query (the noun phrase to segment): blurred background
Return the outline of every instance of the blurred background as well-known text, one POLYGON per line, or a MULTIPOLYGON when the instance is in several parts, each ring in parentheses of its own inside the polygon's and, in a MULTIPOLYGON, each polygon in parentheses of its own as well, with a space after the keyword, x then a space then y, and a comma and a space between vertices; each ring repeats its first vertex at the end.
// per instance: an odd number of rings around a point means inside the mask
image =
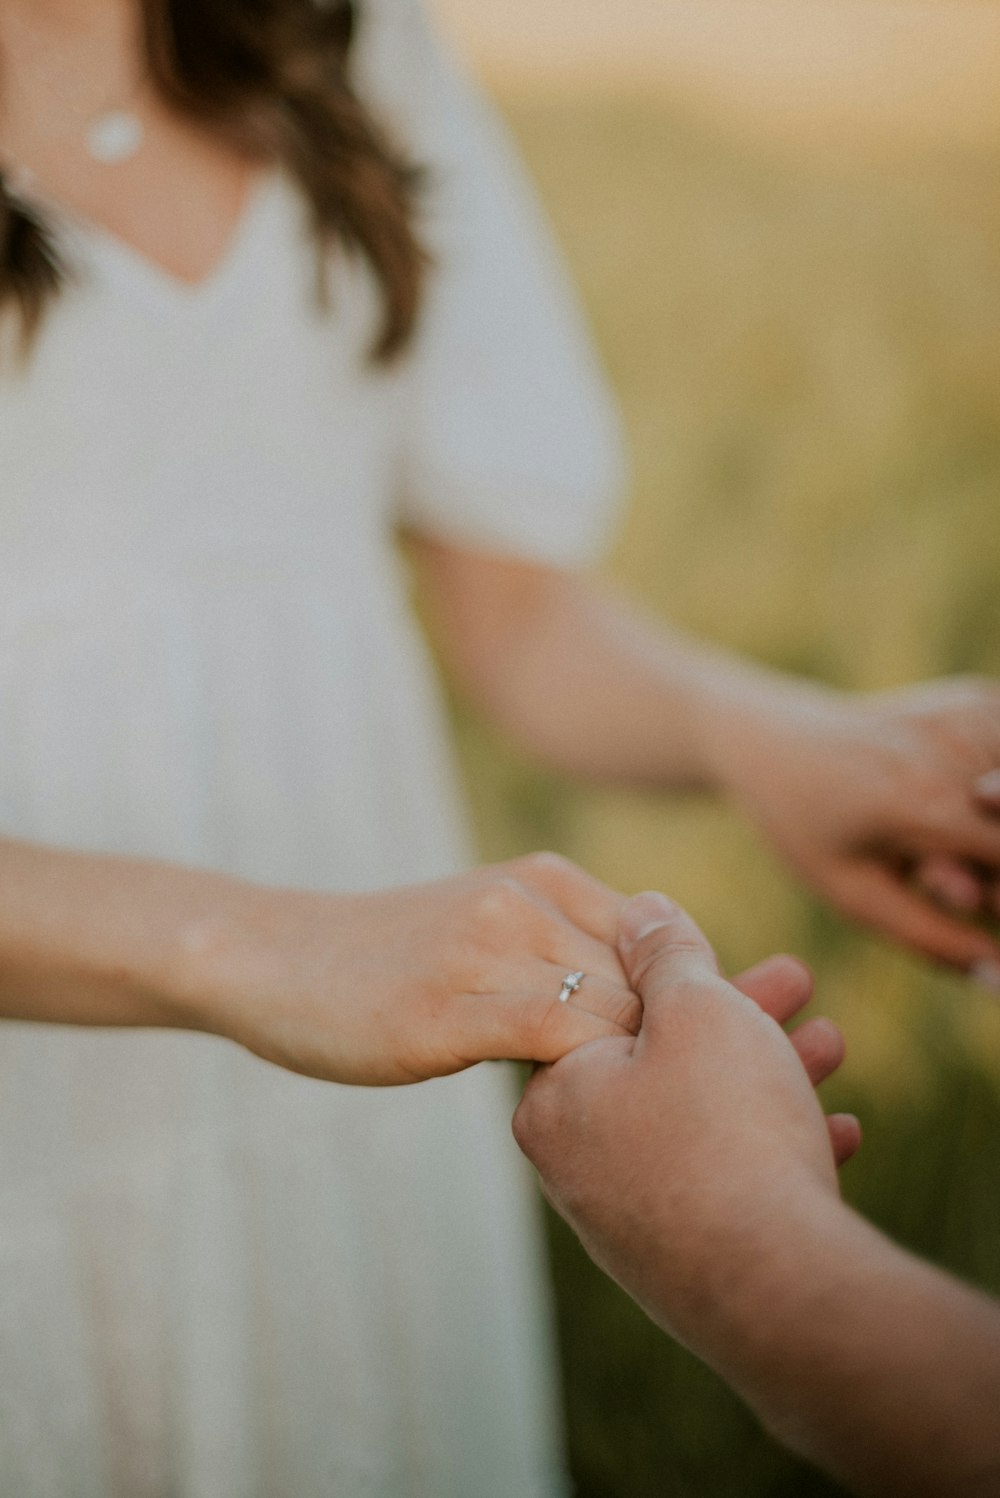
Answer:
MULTIPOLYGON (((627 423, 636 471, 632 499, 608 573, 664 616, 761 659, 850 688, 877 688, 961 670, 1000 673, 1000 105, 1000 7, 989 0, 691 0, 436 0, 443 19, 514 127, 588 308, 627 423)), ((622 890, 663 886, 695 912, 733 971, 778 948, 799 952, 816 968, 821 1006, 845 1027, 850 1055, 825 1102, 859 1112, 867 1133, 863 1154, 844 1171, 845 1194, 899 1240, 1000 1294, 1000 1000, 850 929, 799 889, 736 817, 709 802, 578 788, 541 774, 456 708, 484 854, 497 858, 542 845, 559 848, 622 890)), ((551 1225, 573 1461, 581 1498, 808 1498, 838 1490, 776 1449, 713 1376, 651 1329, 554 1221, 551 1225)))

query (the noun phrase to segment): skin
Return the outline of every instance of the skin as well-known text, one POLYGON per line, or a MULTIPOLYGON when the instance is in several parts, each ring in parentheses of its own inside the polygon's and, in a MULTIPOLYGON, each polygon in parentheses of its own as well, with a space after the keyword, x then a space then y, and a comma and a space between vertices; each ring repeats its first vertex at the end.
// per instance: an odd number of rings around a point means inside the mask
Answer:
POLYGON ((996 907, 996 882, 1000 868, 1000 685, 989 679, 960 678, 871 695, 845 693, 770 672, 670 630, 582 577, 421 540, 415 547, 430 589, 436 637, 444 659, 472 696, 519 742, 550 764, 591 779, 716 790, 732 799, 801 876, 843 913, 938 961, 971 971, 1000 989, 1000 950, 993 935, 967 918, 996 907))
MULTIPOLYGON (((611 941, 622 900, 559 859, 535 858, 423 887, 350 898, 254 888, 231 879, 134 860, 90 857, 0 842, 0 1012, 12 1017, 107 1025, 159 1025, 214 1030, 291 1069, 347 1082, 410 1082, 501 1054, 557 1063, 537 1075, 518 1114, 518 1135, 598 1257, 668 1326, 722 1369, 786 1439, 872 1492, 996 1492, 1000 1454, 984 1435, 984 1390, 993 1401, 998 1386, 996 1310, 885 1245, 838 1204, 834 1165, 858 1145, 856 1121, 823 1118, 810 1087, 840 1060, 836 1029, 816 1020, 786 1039, 777 1026, 808 997, 809 976, 786 958, 762 965, 731 987, 715 974, 702 941, 685 926, 664 968, 647 944, 624 944, 625 973, 611 941), (552 998, 562 973, 582 965, 589 976, 569 1005, 552 998), (650 1008, 639 1038, 633 985, 650 1008)), ((968 913, 988 902, 999 861, 1000 785, 972 788, 1000 762, 997 688, 977 681, 927 690, 923 696, 853 700, 770 676, 685 641, 559 573, 417 541, 447 655, 480 701, 525 744, 572 772, 657 785, 696 784, 729 792, 811 882, 847 911, 943 960, 969 967, 1000 957, 992 940, 938 910, 929 898, 968 913)), ((111 232, 179 279, 195 283, 211 275, 238 226, 255 166, 168 113, 142 86, 137 88, 135 8, 116 0, 5 0, 0 17, 6 77, 0 125, 0 156, 31 169, 37 190, 111 232), (85 157, 78 127, 117 94, 143 115, 148 139, 140 158, 109 173, 85 157)))
POLYGON ((30 0, 0 0, 0 63, 4 64, 0 99, 0 159, 30 170, 32 192, 114 235, 175 279, 193 285, 208 279, 222 261, 239 226, 257 166, 211 135, 172 113, 143 80, 137 7, 126 0, 30 0), (146 132, 142 150, 133 158, 110 169, 93 160, 83 146, 86 125, 95 115, 120 100, 141 117, 146 132))
POLYGON ((710 946, 689 916, 660 895, 642 895, 623 907, 619 948, 628 979, 644 1001, 643 1025, 638 1037, 595 1041, 534 1075, 514 1118, 515 1136, 540 1173, 546 1194, 579 1234, 595 1261, 633 1295, 656 1322, 715 1368, 747 1401, 777 1437, 859 1493, 917 1498, 982 1498, 1000 1493, 1000 1305, 901 1251, 840 1201, 830 1130, 793 1045, 771 1017, 720 976, 710 946))
MULTIPOLYGON (((679 636, 575 576, 416 537, 412 541, 445 661, 479 704, 530 751, 572 774, 658 786, 700 785, 732 796, 802 873, 842 909, 907 943, 1000 985, 1000 949, 991 935, 939 906, 960 878, 987 895, 1000 862, 1000 788, 977 802, 972 783, 1000 763, 1000 694, 992 682, 968 682, 927 689, 930 698, 856 699, 778 677, 679 636), (932 897, 912 882, 930 859, 932 897)), ((400 1081, 498 1054, 545 1060, 594 1033, 571 1030, 565 1015, 541 1026, 523 998, 533 992, 547 1014, 562 971, 582 967, 594 976, 585 1003, 595 1005, 600 983, 621 984, 611 928, 601 940, 561 889, 515 874, 529 893, 522 924, 480 910, 482 884, 508 877, 491 871, 417 890, 354 898, 261 890, 184 870, 36 850, 0 840, 0 887, 13 892, 0 921, 0 1014, 73 1023, 180 1024, 232 1035, 273 1061, 345 1081, 400 1081), (536 901, 545 900, 574 931, 559 945, 539 935, 536 901), (416 1054, 412 1036, 428 1023, 428 1007, 447 1018, 431 1056, 416 1054), (487 994, 502 995, 509 1019, 484 1021, 487 994)), ((178 279, 196 282, 212 274, 237 228, 256 166, 173 114, 140 81, 135 6, 124 0, 0 0, 0 158, 30 170, 36 191, 111 232, 178 279), (115 97, 127 97, 146 125, 146 142, 136 159, 111 168, 92 163, 82 146, 83 125, 115 97)), ((590 1020, 615 1028, 624 1009, 619 988, 590 1020)))
MULTIPOLYGON (((550 1062, 595 1039, 637 1033, 642 1006, 626 981, 614 942, 623 898, 555 854, 538 854, 434 883, 373 894, 342 896, 267 889, 232 878, 143 860, 64 853, 8 842, 0 860, 0 1013, 9 1018, 108 1026, 150 1026, 208 1031, 236 1041, 271 1062, 324 1080, 371 1085, 403 1084, 448 1074, 484 1059, 512 1058, 550 1062), (562 977, 582 957, 588 977, 569 1003, 558 1001, 562 977)), ((734 980, 769 1012, 785 1019, 809 1001, 812 977, 796 958, 771 958, 734 980)), ((794 1037, 801 1064, 816 1081, 839 1064, 843 1044, 834 1026, 818 1021, 801 1026, 794 1037)), ((838 1130, 836 1147, 845 1156, 857 1142, 850 1124, 838 1130)))
POLYGON ((637 1030, 640 1006, 624 979, 612 940, 621 898, 558 856, 538 855, 435 883, 368 895, 341 896, 266 889, 235 879, 147 861, 66 853, 9 843, 0 860, 0 1014, 16 1018, 98 1025, 147 1025, 205 1030, 234 1039, 270 1061, 327 1080, 378 1085, 418 1081, 491 1058, 553 1059, 591 1038, 637 1030), (572 1004, 558 1003, 561 978, 581 954, 591 976, 572 1004))

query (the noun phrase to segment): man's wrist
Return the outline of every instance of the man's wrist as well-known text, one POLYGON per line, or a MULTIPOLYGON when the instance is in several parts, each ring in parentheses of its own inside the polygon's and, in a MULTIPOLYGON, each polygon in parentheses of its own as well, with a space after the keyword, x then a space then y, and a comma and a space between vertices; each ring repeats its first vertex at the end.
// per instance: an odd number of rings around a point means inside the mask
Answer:
MULTIPOLYGON (((720 1199, 698 1218, 682 1266, 668 1262, 663 1279, 669 1290, 657 1319, 708 1362, 726 1361, 736 1353, 766 1360, 779 1353, 799 1325, 814 1314, 817 1293, 821 1294, 835 1264, 854 1251, 860 1235, 872 1231, 824 1185, 805 1175, 787 1178, 751 1195, 741 1191, 740 1199, 720 1199)), ((677 1258, 668 1241, 664 1251, 670 1260, 677 1258)))
POLYGON ((1000 1320, 995 1303, 907 1253, 831 1194, 808 1193, 791 1207, 786 1200, 771 1229, 751 1234, 742 1267, 734 1267, 728 1281, 715 1283, 717 1302, 690 1340, 691 1347, 741 1394, 776 1438, 860 1491, 927 1498, 944 1492, 981 1497, 998 1491, 1000 1453, 995 1407, 1000 1383, 1000 1320))

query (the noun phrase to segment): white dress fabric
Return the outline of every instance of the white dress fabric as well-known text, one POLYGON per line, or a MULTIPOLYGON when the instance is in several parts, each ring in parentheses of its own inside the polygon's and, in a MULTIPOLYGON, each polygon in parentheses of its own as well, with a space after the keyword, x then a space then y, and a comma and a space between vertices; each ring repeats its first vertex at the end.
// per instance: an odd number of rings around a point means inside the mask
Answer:
MULTIPOLYGON (((381 370, 367 360, 379 299, 363 266, 335 263, 329 312, 319 311, 303 201, 279 173, 261 179, 225 261, 201 288, 185 288, 97 228, 54 217, 77 279, 53 308, 29 366, 0 375, 0 833, 59 846, 156 856, 274 883, 332 890, 382 887, 451 873, 469 860, 435 685, 411 619, 392 540, 400 522, 471 545, 562 564, 588 560, 602 542, 619 471, 613 415, 551 249, 497 124, 442 54, 413 0, 367 0, 357 51, 357 87, 429 171, 426 217, 437 265, 418 340, 400 365, 381 370)), ((213 1037, 6 1024, 0 1028, 0 1494, 29 1498, 545 1498, 564 1490, 548 1316, 530 1189, 509 1133, 510 1080, 501 1066, 403 1090, 344 1089, 290 1076, 213 1037)))

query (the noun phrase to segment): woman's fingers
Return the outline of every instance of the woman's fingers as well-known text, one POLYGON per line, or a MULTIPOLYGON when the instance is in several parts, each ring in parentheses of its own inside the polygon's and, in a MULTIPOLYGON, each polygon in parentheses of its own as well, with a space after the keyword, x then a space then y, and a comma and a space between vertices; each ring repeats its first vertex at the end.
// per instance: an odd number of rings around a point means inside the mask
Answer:
POLYGON ((844 1039, 838 1027, 830 1020, 823 1017, 816 1017, 802 1023, 789 1036, 792 1046, 796 1051, 811 1082, 816 1086, 828 1078, 842 1063, 845 1053, 844 1039))
POLYGON ((933 817, 927 820, 928 841, 935 850, 946 857, 957 857, 970 860, 995 870, 1000 869, 1000 821, 993 803, 985 804, 983 797, 979 796, 954 806, 943 804, 933 817))
POLYGON ((561 968, 553 968, 549 974, 558 1003, 583 1011, 613 1027, 616 1033, 635 1036, 641 1027, 643 1008, 641 999, 622 981, 615 981, 594 973, 585 973, 579 983, 564 1001, 560 996, 566 975, 561 968))
POLYGON ((731 980, 734 986, 751 999, 766 1013, 781 1024, 793 1017, 811 1000, 813 990, 813 975, 805 964, 795 957, 785 954, 778 954, 767 958, 731 980))
POLYGON ((465 1065, 488 1058, 554 1062, 573 1049, 596 1039, 629 1038, 639 1032, 642 1003, 626 985, 614 939, 623 898, 558 855, 534 854, 492 870, 476 894, 476 913, 481 933, 477 955, 466 979, 474 986, 448 1008, 449 1052, 465 1065), (562 1000, 563 981, 571 974, 582 974, 578 986, 562 1000))
POLYGON ((977 799, 984 808, 996 814, 1000 814, 1000 769, 995 769, 981 776, 975 783, 974 792, 977 799))
MULTIPOLYGON (((559 869, 547 871, 531 884, 526 876, 544 868, 547 861, 535 856, 491 870, 477 885, 468 916, 475 932, 474 961, 479 971, 469 968, 464 981, 481 992, 518 991, 528 986, 525 964, 541 960, 563 966, 564 972, 582 970, 623 982, 623 974, 616 947, 594 934, 584 922, 609 897, 601 893, 602 887, 578 871, 579 879, 559 869), (544 892, 543 881, 562 888, 561 904, 544 892), (565 894, 567 889, 575 889, 578 898, 574 901, 565 894)), ((557 866, 565 862, 552 856, 557 866)))
POLYGON ((501 945, 491 953, 483 975, 483 991, 518 990, 527 986, 528 963, 532 974, 538 961, 548 963, 561 970, 560 978, 569 972, 580 971, 622 985, 626 983, 617 949, 584 930, 535 893, 525 892, 523 909, 518 913, 518 921, 501 945))
POLYGON ((978 964, 1000 962, 1000 946, 986 933, 941 911, 928 899, 906 885, 899 876, 882 864, 873 861, 852 863, 848 871, 827 886, 830 895, 846 913, 879 929, 902 943, 935 960, 968 971, 978 964))
POLYGON ((918 886, 941 906, 958 914, 973 915, 979 913, 983 908, 985 892, 983 883, 970 867, 959 860, 939 854, 930 856, 922 860, 915 871, 915 879, 918 886))
POLYGON ((554 967, 540 972, 529 991, 468 995, 462 1004, 460 1052, 463 1065, 483 1059, 508 1059, 552 1063, 579 1046, 600 1039, 630 1039, 638 1032, 642 1012, 640 1000, 623 985, 593 974, 586 976, 577 990, 564 1002, 559 997, 564 972, 554 967))
POLYGON ((591 876, 567 859, 558 854, 539 852, 513 861, 507 865, 509 872, 527 888, 556 908, 566 920, 613 949, 616 943, 619 912, 626 901, 625 897, 591 876))
POLYGON ((538 853, 518 860, 511 867, 514 876, 548 919, 539 930, 534 949, 537 955, 556 964, 565 964, 565 971, 580 971, 623 982, 624 977, 617 948, 617 919, 625 898, 589 875, 568 860, 556 854, 538 853))
POLYGON ((862 1142, 862 1130, 859 1120, 853 1114, 839 1113, 827 1116, 827 1125, 836 1166, 840 1167, 858 1151, 862 1142))
POLYGON ((618 952, 599 939, 589 935, 560 916, 556 916, 541 945, 536 949, 537 955, 561 969, 561 974, 578 971, 627 987, 618 952))

